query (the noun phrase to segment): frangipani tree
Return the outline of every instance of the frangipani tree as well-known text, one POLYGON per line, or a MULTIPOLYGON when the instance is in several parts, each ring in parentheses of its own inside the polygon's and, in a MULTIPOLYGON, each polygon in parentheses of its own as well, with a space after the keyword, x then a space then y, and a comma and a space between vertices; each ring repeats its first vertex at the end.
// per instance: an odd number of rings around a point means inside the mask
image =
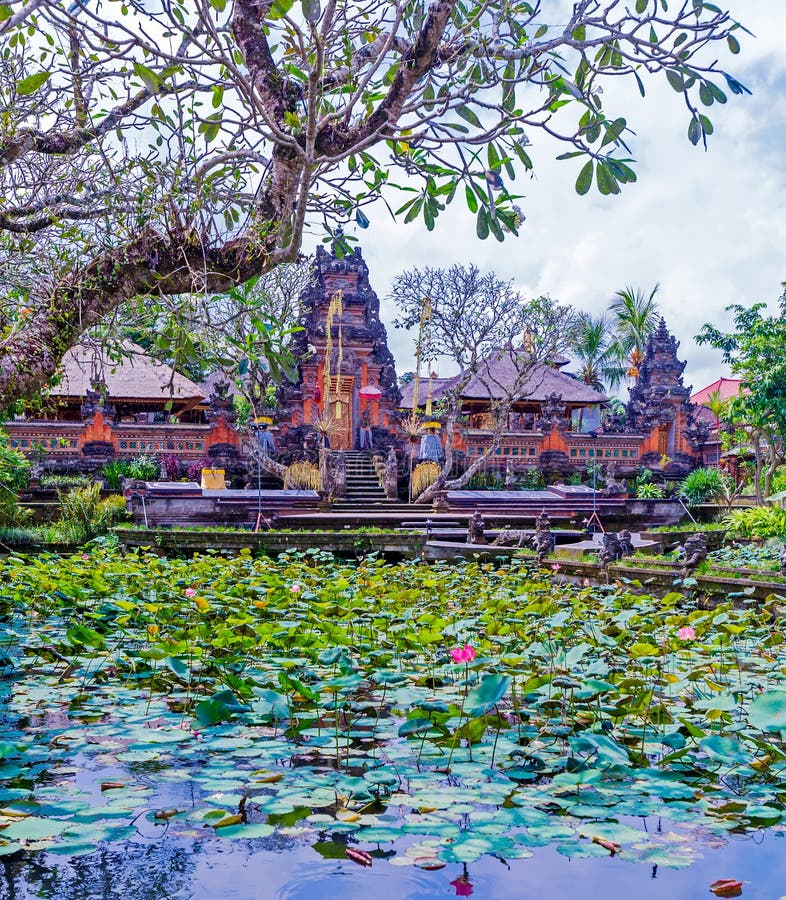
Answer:
MULTIPOLYGON (((420 320, 424 295, 428 297, 431 314, 427 336, 427 354, 430 359, 447 358, 460 372, 441 386, 439 402, 445 425, 444 459, 437 477, 417 499, 421 503, 430 502, 438 491, 462 488, 496 451, 507 428, 511 406, 539 390, 551 363, 565 350, 576 327, 576 315, 572 308, 556 303, 548 297, 529 299, 516 290, 512 282, 501 279, 494 272, 481 273, 477 266, 454 265, 446 269, 416 268, 402 272, 394 280, 390 296, 400 313, 396 323, 398 327, 413 328, 420 320), (462 399, 468 390, 487 399, 491 425, 488 444, 458 477, 453 477, 455 425, 462 411, 462 399)), ((407 423, 417 423, 417 408, 407 423)))
POLYGON ((666 77, 687 109, 690 141, 703 142, 713 129, 705 109, 746 89, 717 66, 719 41, 735 54, 739 26, 724 10, 700 0, 667 5, 666 0, 584 0, 543 11, 541 3, 521 0, 249 0, 120 0, 112 3, 24 0, 0 7, 0 93, 6 112, 0 127, 0 258, 4 273, 0 406, 41 389, 80 334, 131 299, 221 292, 297 257, 307 227, 327 231, 351 217, 368 226, 367 205, 382 197, 405 222, 420 217, 429 229, 457 196, 476 214, 478 237, 515 235, 523 218, 512 186, 516 175, 534 169, 527 147, 540 133, 554 141, 562 158, 579 161, 577 191, 612 194, 635 179, 628 148, 628 119, 604 105, 603 83, 622 76, 644 87, 651 78, 666 77))

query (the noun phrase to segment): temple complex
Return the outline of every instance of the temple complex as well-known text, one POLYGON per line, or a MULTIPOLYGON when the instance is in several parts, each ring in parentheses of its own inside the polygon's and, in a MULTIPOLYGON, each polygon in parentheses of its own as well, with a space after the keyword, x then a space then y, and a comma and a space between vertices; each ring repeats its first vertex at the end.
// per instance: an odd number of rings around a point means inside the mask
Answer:
MULTIPOLYGON (((493 446, 484 468, 502 471, 511 479, 537 468, 553 483, 598 462, 622 475, 633 476, 642 465, 676 478, 701 463, 708 430, 697 415, 682 377, 685 365, 677 356, 679 345, 662 320, 648 342, 624 415, 611 415, 608 397, 562 370, 567 361, 560 358, 522 369, 521 348, 510 347, 493 355, 479 371, 446 379, 422 379, 417 412, 432 419, 447 391, 460 392, 460 410, 452 450, 458 472, 493 446), (511 403, 500 437, 495 426, 493 411, 502 394, 511 403)), ((413 385, 399 390, 395 365, 380 316, 380 301, 370 284, 368 268, 359 248, 343 257, 321 246, 315 254, 311 284, 302 292, 298 331, 294 336, 293 351, 299 363, 297 379, 278 385, 276 408, 263 412, 275 441, 271 476, 281 478, 286 466, 305 459, 316 465, 320 447, 330 451, 342 470, 345 455, 354 453, 354 467, 361 466, 359 450, 372 451, 386 461, 388 480, 408 468, 401 420, 413 411, 413 385)), ((102 360, 98 372, 95 358, 77 349, 65 359, 64 376, 52 394, 57 403, 51 416, 10 422, 6 425, 13 448, 72 467, 85 457, 131 456, 141 452, 226 460, 247 472, 252 469, 253 435, 237 428, 230 385, 219 381, 208 392, 137 350, 118 362, 102 360)))

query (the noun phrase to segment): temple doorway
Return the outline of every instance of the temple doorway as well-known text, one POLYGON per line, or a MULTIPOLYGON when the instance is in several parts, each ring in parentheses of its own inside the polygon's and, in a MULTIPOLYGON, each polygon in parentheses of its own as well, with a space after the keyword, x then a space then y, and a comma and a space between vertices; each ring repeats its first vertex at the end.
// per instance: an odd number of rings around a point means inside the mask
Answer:
POLYGON ((333 425, 330 435, 331 447, 335 450, 352 450, 354 446, 354 386, 355 378, 352 374, 331 377, 330 407, 329 412, 333 425))

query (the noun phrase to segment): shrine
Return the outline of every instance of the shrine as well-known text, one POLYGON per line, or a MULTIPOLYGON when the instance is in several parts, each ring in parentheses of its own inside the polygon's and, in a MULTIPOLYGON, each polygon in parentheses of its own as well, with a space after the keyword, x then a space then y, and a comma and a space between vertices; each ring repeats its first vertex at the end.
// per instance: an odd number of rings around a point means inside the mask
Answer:
POLYGON ((386 330, 380 319, 379 298, 370 286, 368 269, 359 247, 343 258, 321 246, 315 256, 312 282, 301 296, 300 332, 295 335, 293 353, 300 361, 298 381, 282 383, 278 391, 279 455, 298 454, 308 432, 316 430, 333 450, 351 451, 361 446, 361 428, 369 429, 372 448, 382 453, 397 443, 397 411, 401 401, 393 357, 388 347, 386 330))
POLYGON ((629 431, 640 433, 644 438, 640 451, 641 464, 648 467, 658 467, 677 474, 685 474, 696 466, 696 441, 691 428, 695 417, 694 408, 690 400, 691 388, 684 385, 682 374, 686 364, 677 357, 679 342, 669 332, 662 317, 657 328, 648 341, 635 385, 631 389, 626 411, 626 426, 629 431))

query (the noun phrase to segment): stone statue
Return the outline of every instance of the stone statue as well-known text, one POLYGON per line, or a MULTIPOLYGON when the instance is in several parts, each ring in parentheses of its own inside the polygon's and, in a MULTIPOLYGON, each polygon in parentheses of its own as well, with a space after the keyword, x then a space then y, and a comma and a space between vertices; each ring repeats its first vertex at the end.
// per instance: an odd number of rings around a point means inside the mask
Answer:
POLYGON ((478 508, 474 513, 468 522, 467 542, 471 544, 485 544, 485 521, 478 508))
POLYGON ((387 499, 397 499, 398 495, 398 462, 395 450, 392 445, 388 450, 387 456, 385 461, 384 478, 384 485, 387 499))
POLYGON ((779 557, 780 568, 780 572, 783 577, 786 577, 786 545, 784 545, 781 550, 779 557))
POLYGON ((321 447, 319 451, 320 491, 324 497, 329 497, 333 494, 334 488, 333 474, 331 460, 331 454, 329 448, 321 447))
POLYGON ((525 530, 511 529, 507 528, 499 532, 493 543, 495 546, 515 546, 519 548, 533 546, 533 541, 531 533, 525 530))
POLYGON ((683 549, 684 555, 682 573, 683 578, 689 577, 702 562, 706 559, 708 552, 708 542, 707 535, 702 533, 694 533, 685 542, 683 549))
POLYGON ((237 418, 237 412, 234 407, 233 399, 230 393, 231 383, 226 380, 217 380, 213 386, 213 390, 208 399, 209 407, 205 414, 206 419, 211 423, 219 421, 222 417, 228 423, 234 423, 237 418))
POLYGON ((505 489, 511 491, 516 489, 516 479, 512 461, 509 458, 506 462, 505 471, 505 489))
POLYGON ((602 545, 598 557, 598 561, 599 565, 602 570, 607 570, 609 565, 618 561, 623 556, 618 536, 611 532, 607 532, 603 534, 602 545))
POLYGON ((535 522, 535 533, 533 538, 536 560, 539 565, 542 565, 546 557, 553 552, 555 545, 555 539, 550 529, 550 519, 543 509, 535 522))
POLYGON ((569 419, 566 414, 567 407, 560 393, 556 392, 552 392, 548 394, 541 407, 541 412, 536 423, 538 428, 542 431, 547 432, 554 428, 566 428, 570 423, 569 419))
POLYGON ((605 475, 605 493, 610 496, 617 496, 628 493, 625 483, 616 478, 616 463, 612 461, 607 464, 605 475))
POLYGON ((620 557, 627 557, 632 555, 634 551, 631 532, 627 529, 623 529, 617 533, 617 539, 620 549, 620 557))
POLYGON ((346 460, 343 452, 340 452, 332 454, 333 468, 333 496, 337 498, 341 498, 346 496, 346 460))

